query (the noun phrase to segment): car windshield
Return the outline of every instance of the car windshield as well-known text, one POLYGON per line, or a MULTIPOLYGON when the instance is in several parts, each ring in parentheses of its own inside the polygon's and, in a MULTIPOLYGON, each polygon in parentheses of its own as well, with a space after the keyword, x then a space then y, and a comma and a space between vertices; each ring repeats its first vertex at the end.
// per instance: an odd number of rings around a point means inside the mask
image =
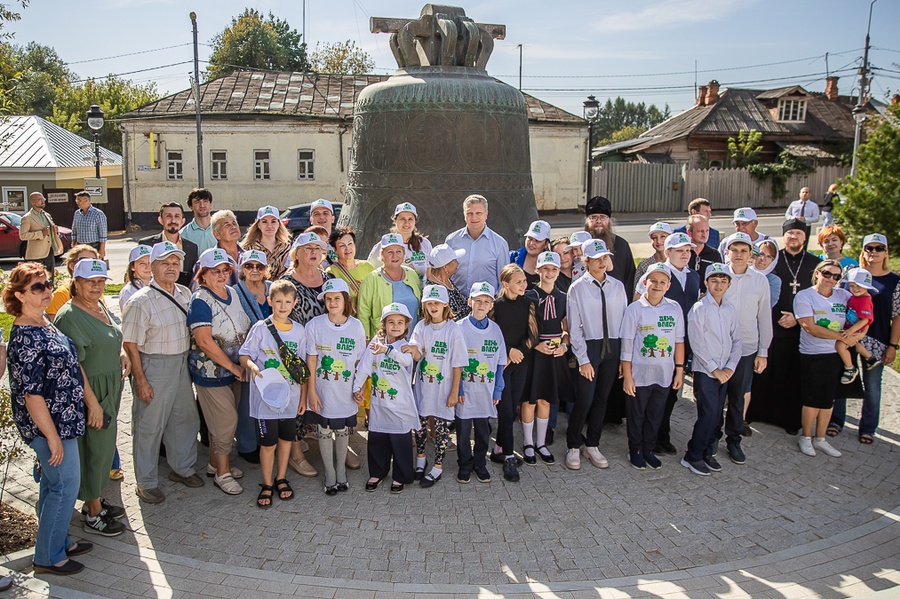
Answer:
POLYGON ((3 218, 9 222, 17 228, 20 227, 21 219, 22 221, 22 216, 13 213, 5 212, 0 214, 3 218))

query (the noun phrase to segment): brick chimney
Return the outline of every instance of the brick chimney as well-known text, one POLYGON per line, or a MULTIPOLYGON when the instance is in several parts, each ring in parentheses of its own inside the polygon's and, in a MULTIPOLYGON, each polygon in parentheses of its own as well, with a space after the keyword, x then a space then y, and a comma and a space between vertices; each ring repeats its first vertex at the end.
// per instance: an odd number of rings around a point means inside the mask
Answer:
POLYGON ((707 106, 715 104, 719 98, 719 82, 716 80, 711 80, 708 85, 708 91, 705 103, 707 106))
POLYGON ((838 88, 837 83, 840 77, 834 76, 826 77, 826 84, 824 93, 827 99, 831 101, 838 101, 838 88))
POLYGON ((699 86, 698 91, 697 106, 704 106, 706 102, 707 90, 707 86, 699 86))

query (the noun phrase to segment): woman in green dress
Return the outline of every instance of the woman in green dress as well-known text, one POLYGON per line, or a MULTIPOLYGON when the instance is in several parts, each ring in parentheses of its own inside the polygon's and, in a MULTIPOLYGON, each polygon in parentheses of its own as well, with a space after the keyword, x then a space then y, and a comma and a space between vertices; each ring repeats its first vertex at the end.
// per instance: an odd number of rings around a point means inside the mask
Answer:
POLYGON ((122 347, 122 333, 118 322, 101 300, 108 277, 105 262, 95 259, 83 259, 75 264, 70 292, 72 299, 59 309, 53 324, 74 342, 84 375, 86 391, 90 388, 104 411, 104 426, 99 429, 87 428, 85 435, 78 438, 81 472, 81 482, 77 498, 85 502, 82 511, 85 516, 84 531, 111 537, 121 534, 126 528, 118 520, 125 515, 124 510, 101 499, 101 493, 109 479, 109 468, 115 452, 118 413, 124 380, 130 373, 130 362, 122 347))

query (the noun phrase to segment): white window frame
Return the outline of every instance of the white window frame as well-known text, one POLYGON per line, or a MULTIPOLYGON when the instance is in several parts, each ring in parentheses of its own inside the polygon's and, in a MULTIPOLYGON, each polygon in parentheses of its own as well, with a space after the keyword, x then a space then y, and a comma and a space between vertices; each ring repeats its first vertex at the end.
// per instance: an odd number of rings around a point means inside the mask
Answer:
POLYGON ((315 150, 311 149, 298 149, 298 161, 297 174, 298 180, 310 181, 315 179, 315 150), (308 158, 300 156, 304 153, 308 153, 312 156, 308 158))
POLYGON ((210 150, 210 180, 227 180, 227 150, 210 150), (221 154, 222 158, 216 158, 216 154, 221 154))
POLYGON ((271 180, 271 151, 267 149, 255 149, 253 152, 253 180, 271 180), (265 158, 258 158, 258 154, 263 152, 267 153, 265 158))
POLYGON ((807 105, 807 99, 798 98, 781 98, 778 103, 778 122, 805 122, 805 118, 807 105))
POLYGON ((21 214, 27 212, 30 208, 28 200, 29 193, 27 186, 2 186, 2 210, 11 211, 21 214), (10 199, 17 202, 16 206, 10 205, 10 199), (17 203, 21 200, 21 204, 17 203))
POLYGON ((184 180, 184 155, 182 150, 166 150, 166 176, 167 180, 184 180), (173 157, 178 154, 177 158, 173 157))

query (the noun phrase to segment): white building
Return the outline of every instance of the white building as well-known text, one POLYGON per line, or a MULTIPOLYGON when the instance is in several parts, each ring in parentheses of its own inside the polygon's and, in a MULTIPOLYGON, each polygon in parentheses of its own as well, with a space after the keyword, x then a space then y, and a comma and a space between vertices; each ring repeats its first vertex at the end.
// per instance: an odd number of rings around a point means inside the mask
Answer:
MULTIPOLYGON (((280 208, 321 198, 342 202, 346 184, 353 127, 353 110, 357 94, 367 85, 385 80, 386 76, 243 71, 200 85, 202 124, 204 185, 214 193, 214 207, 233 209, 245 223, 260 205, 271 204, 280 208)), ((133 221, 142 225, 154 224, 161 201, 183 201, 198 181, 194 93, 189 89, 146 105, 122 117, 123 145, 126 158, 126 195, 130 200, 133 221)), ((585 179, 587 124, 583 119, 525 94, 529 115, 531 161, 536 203, 540 211, 574 210, 585 203, 585 179)))

